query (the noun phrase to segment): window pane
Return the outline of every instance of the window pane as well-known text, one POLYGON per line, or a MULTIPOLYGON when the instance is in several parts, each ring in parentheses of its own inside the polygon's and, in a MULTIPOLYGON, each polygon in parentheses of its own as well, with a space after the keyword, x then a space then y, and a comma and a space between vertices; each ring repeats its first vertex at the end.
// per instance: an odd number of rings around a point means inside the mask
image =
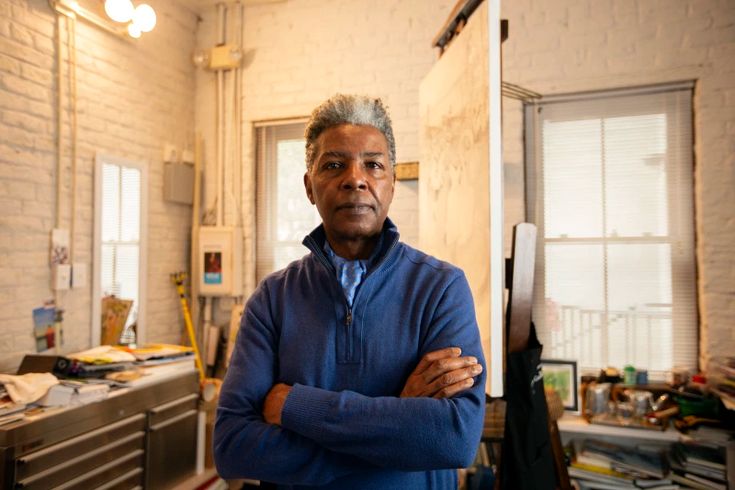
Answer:
POLYGON ((545 249, 545 315, 542 322, 547 333, 541 337, 545 343, 545 356, 549 358, 567 358, 578 359, 581 365, 597 365, 605 359, 601 343, 605 300, 603 258, 603 247, 599 244, 546 244, 545 249))
POLYGON ((268 274, 284 267, 289 263, 302 257, 308 251, 301 243, 304 237, 319 224, 320 220, 316 208, 308 201, 303 184, 303 176, 306 170, 305 159, 304 123, 280 124, 258 128, 257 168, 256 175, 256 216, 257 233, 256 256, 256 277, 260 280, 268 274))
POLYGON ((139 296, 138 292, 139 286, 139 249, 138 245, 117 245, 115 266, 117 279, 120 285, 119 297, 122 299, 128 299, 133 300, 133 305, 127 324, 131 324, 137 316, 139 301, 139 296))
POLYGON ((607 227, 606 232, 608 236, 665 236, 668 232, 668 226, 666 144, 666 114, 649 114, 637 116, 608 118, 604 120, 606 209, 607 227))
POLYGON ((273 270, 279 270, 287 266, 291 262, 305 255, 308 251, 299 241, 290 245, 286 244, 280 244, 274 248, 273 265, 273 270))
POLYGON ((545 237, 601 237, 602 229, 599 217, 602 211, 601 180, 601 122, 597 119, 574 121, 545 121, 543 128, 544 197, 545 207, 545 237))
POLYGON ((103 164, 102 191, 102 206, 101 229, 103 242, 119 240, 120 193, 120 167, 116 165, 103 164))
POLYGON ((307 233, 315 227, 314 208, 308 200, 301 177, 305 171, 305 144, 303 139, 278 140, 276 153, 277 165, 277 186, 275 190, 277 197, 277 241, 301 241, 307 233))
POLYGON ((141 171, 135 168, 122 167, 122 181, 121 185, 122 193, 120 219, 120 241, 138 241, 140 233, 140 225, 141 171))
POLYGON ((115 245, 102 244, 101 257, 101 288, 102 296, 114 295, 119 297, 120 285, 116 283, 114 278, 115 254, 115 245))
POLYGON ((608 247, 608 276, 610 325, 608 342, 610 346, 611 360, 615 365, 630 364, 653 370, 663 370, 672 365, 671 351, 672 343, 672 323, 671 319, 672 293, 671 256, 669 244, 613 244, 608 247))

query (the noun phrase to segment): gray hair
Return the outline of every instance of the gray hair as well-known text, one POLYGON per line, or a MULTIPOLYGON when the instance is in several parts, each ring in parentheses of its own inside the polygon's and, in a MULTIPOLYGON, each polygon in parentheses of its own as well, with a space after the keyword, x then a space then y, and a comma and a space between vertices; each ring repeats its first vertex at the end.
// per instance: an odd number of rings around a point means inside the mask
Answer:
POLYGON ((395 166, 396 161, 395 142, 390 118, 386 108, 381 99, 358 95, 336 94, 314 109, 305 130, 306 146, 306 159, 307 169, 311 168, 317 153, 316 142, 320 134, 331 127, 343 124, 368 125, 378 129, 385 136, 388 146, 391 165, 395 166))

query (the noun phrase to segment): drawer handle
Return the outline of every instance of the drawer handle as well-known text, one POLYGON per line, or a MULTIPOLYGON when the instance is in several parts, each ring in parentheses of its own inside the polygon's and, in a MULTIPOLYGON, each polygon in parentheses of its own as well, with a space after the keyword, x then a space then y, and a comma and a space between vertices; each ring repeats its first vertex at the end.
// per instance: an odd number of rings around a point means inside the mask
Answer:
POLYGON ((113 480, 108 482, 101 486, 96 488, 96 490, 106 490, 113 487, 132 477, 143 472, 141 468, 135 468, 128 472, 113 480))
POLYGON ((190 410, 170 419, 150 427, 150 431, 156 431, 175 423, 179 421, 197 414, 197 410, 192 409, 190 410))
POLYGON ((153 408, 149 411, 153 414, 157 414, 179 405, 183 404, 196 399, 199 398, 199 394, 192 394, 187 396, 159 406, 153 408))

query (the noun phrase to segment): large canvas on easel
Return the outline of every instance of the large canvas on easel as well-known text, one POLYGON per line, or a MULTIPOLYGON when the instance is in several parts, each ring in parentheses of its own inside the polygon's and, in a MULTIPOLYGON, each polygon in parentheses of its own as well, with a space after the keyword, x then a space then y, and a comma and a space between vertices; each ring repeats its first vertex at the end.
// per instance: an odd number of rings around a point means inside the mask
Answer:
MULTIPOLYGON (((492 357, 490 347, 490 235, 489 168, 488 37, 488 2, 484 2, 470 18, 462 31, 452 42, 424 79, 420 87, 421 146, 419 189, 419 226, 420 246, 424 251, 458 266, 464 270, 472 290, 485 355, 489 366, 492 357)), ((490 380, 485 390, 491 392, 490 380)))

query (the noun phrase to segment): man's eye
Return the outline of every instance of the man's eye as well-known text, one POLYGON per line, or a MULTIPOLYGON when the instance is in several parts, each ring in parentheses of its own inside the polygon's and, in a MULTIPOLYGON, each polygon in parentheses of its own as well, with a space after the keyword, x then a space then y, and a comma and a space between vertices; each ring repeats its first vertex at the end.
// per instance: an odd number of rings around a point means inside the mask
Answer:
POLYGON ((329 162, 327 162, 324 166, 325 169, 336 169, 341 167, 341 162, 333 161, 329 162))
POLYGON ((365 163, 368 168, 376 169, 380 169, 384 167, 383 166, 381 162, 375 161, 369 161, 365 163))

